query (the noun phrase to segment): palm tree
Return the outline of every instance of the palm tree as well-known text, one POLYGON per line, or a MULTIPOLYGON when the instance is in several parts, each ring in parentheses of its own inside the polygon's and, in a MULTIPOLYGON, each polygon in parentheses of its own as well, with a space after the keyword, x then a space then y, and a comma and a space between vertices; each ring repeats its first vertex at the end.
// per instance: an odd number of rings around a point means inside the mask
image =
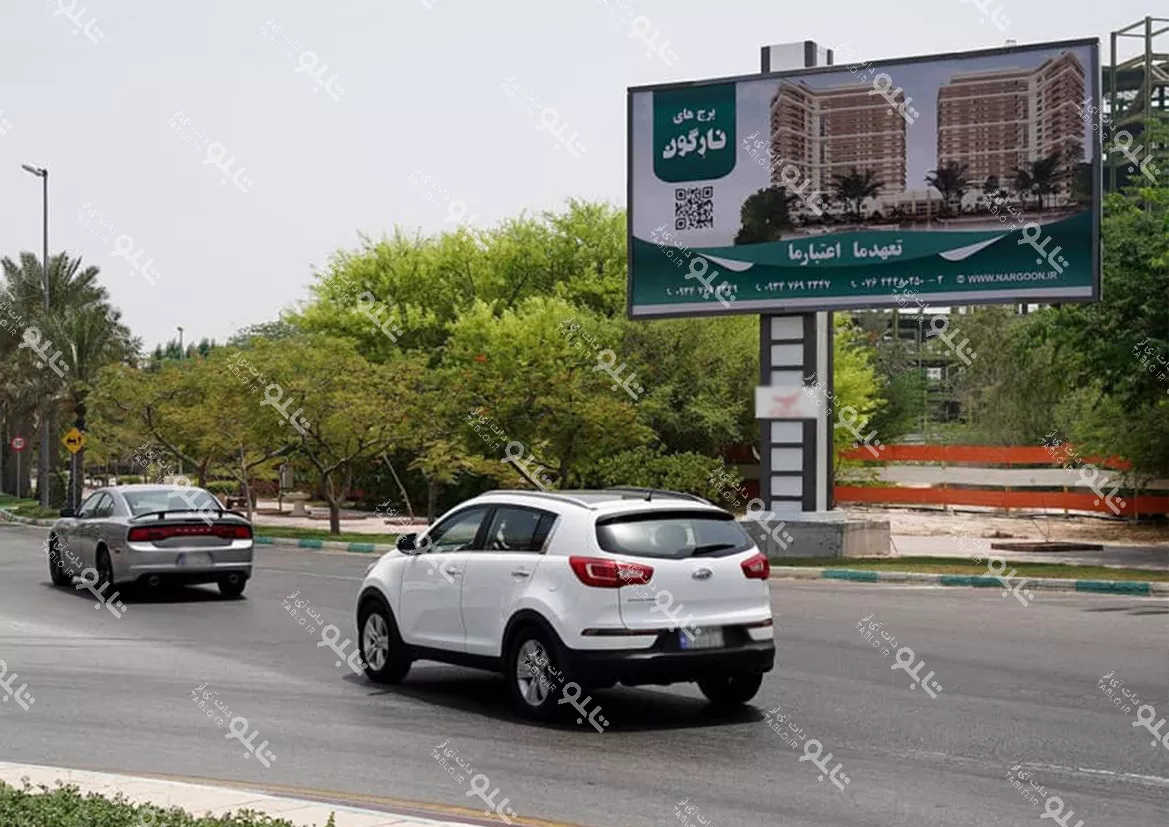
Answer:
POLYGON ((1036 197, 1037 210, 1042 211, 1045 205, 1045 197, 1058 192, 1067 170, 1063 167, 1063 154, 1058 150, 1046 156, 1031 162, 1024 168, 1017 168, 1015 172, 1015 187, 1022 201, 1028 192, 1036 197))
POLYGON ((832 175, 834 193, 846 204, 846 211, 859 223, 862 219, 861 210, 863 202, 868 198, 876 197, 884 186, 883 182, 876 180, 873 172, 868 170, 861 173, 856 167, 852 167, 847 175, 832 175))
MULTIPOLYGON (((62 401, 74 414, 73 426, 85 433, 87 426, 87 399, 92 391, 100 370, 111 363, 128 363, 136 359, 141 343, 120 320, 120 313, 101 302, 63 313, 52 329, 54 342, 65 354, 64 364, 68 367, 66 388, 62 394, 62 401)), ((84 448, 76 454, 76 472, 72 479, 74 487, 70 501, 75 505, 80 502, 84 477, 85 457, 84 448)))
POLYGON ((970 186, 967 176, 968 165, 949 160, 945 165, 930 171, 925 178, 926 183, 939 191, 943 197, 943 216, 949 216, 952 211, 952 205, 956 200, 959 204, 963 196, 970 186))
POLYGON ((1045 197, 1057 193, 1065 175, 1062 152, 1056 151, 1049 155, 1032 163, 1030 171, 1034 189, 1038 198, 1040 212, 1045 207, 1045 197))
MULTIPOLYGON (((59 403, 69 404, 76 414, 81 408, 80 421, 84 425, 84 396, 100 365, 108 356, 105 328, 117 331, 117 336, 129 342, 129 331, 118 323, 108 304, 108 293, 98 282, 99 268, 83 267, 81 259, 62 253, 51 258, 48 269, 50 305, 45 311, 41 262, 33 253, 20 254, 19 264, 6 256, 0 262, 4 280, 0 296, 19 317, 19 324, 26 330, 34 326, 40 331, 42 340, 51 342, 52 349, 60 351, 64 357, 59 363, 66 371, 60 377, 40 363, 38 372, 23 371, 30 380, 31 391, 46 401, 43 410, 53 431, 52 405, 59 403)), ((0 355, 13 357, 21 350, 19 334, 0 338, 0 355)), ((55 440, 49 450, 50 468, 40 469, 38 484, 48 484, 57 451, 55 440)))

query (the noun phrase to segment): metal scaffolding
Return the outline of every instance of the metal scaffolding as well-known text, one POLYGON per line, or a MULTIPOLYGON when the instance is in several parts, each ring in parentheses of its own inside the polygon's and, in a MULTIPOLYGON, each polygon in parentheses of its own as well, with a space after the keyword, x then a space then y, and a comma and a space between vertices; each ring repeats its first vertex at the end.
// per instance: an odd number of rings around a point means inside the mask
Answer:
MULTIPOLYGON (((1108 125, 1113 136, 1120 131, 1129 132, 1135 144, 1144 144, 1146 151, 1152 154, 1158 167, 1163 170, 1169 168, 1169 143, 1142 139, 1150 124, 1157 123, 1169 130, 1169 35, 1169 18, 1146 17, 1141 21, 1111 33, 1111 64, 1103 68, 1103 83, 1106 94, 1108 125), (1143 50, 1132 58, 1121 60, 1119 54, 1122 37, 1143 40, 1143 50)), ((1105 181, 1109 192, 1125 185, 1131 176, 1141 174, 1122 153, 1111 151, 1104 156, 1105 181)))

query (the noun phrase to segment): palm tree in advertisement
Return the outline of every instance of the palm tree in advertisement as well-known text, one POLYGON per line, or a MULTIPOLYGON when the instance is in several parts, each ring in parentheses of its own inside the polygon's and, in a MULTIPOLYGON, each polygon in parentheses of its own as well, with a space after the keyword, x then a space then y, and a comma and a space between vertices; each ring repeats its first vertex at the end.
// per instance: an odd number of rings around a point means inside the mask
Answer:
POLYGON ((847 175, 832 175, 832 186, 836 196, 846 204, 846 212, 859 224, 862 220, 861 210, 863 202, 868 198, 875 198, 884 186, 884 182, 878 181, 872 171, 867 170, 862 173, 854 166, 847 175))
POLYGON ((943 198, 942 205, 942 217, 949 217, 952 213, 952 205, 956 202, 960 205, 962 197, 969 188, 970 183, 967 176, 968 166, 954 161, 950 161, 937 169, 929 171, 925 179, 926 183, 940 192, 943 198))
POLYGON ((1063 161, 1062 152, 1056 151, 1047 156, 1031 162, 1024 168, 1018 168, 1015 173, 1015 187, 1023 200, 1027 192, 1035 196, 1037 210, 1042 212, 1046 202, 1046 197, 1059 191, 1065 172, 1062 167, 1063 161))

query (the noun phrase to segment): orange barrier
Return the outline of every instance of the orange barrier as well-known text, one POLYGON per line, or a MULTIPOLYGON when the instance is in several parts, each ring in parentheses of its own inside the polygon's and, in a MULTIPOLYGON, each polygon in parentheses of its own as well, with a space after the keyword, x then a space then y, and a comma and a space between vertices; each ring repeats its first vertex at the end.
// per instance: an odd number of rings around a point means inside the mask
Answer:
MULTIPOLYGON (((1114 514, 1105 502, 1091 493, 1030 491, 1026 490, 883 487, 860 487, 838 486, 834 488, 836 501, 840 503, 857 503, 952 506, 957 505, 1009 509, 1051 509, 1114 514)), ((1122 516, 1169 514, 1169 496, 1157 495, 1142 495, 1125 501, 1123 507, 1115 500, 1122 516)))
MULTIPOLYGON (((978 465, 1041 465, 1056 466, 1060 464, 1046 448, 1038 446, 978 446, 956 445, 886 445, 878 460, 873 459, 871 451, 865 447, 847 451, 842 454, 845 459, 885 462, 943 462, 952 464, 963 463, 978 465)), ((1094 457, 1085 457, 1083 461, 1092 463, 1101 468, 1128 470, 1130 463, 1114 456, 1104 460, 1094 457)), ((1056 452, 1064 451, 1066 446, 1061 446, 1056 452)))
MULTIPOLYGON (((973 488, 942 484, 934 487, 881 486, 877 487, 840 485, 833 488, 837 503, 855 503, 983 507, 1005 509, 1043 509, 1116 514, 1104 499, 1088 491, 1037 490, 1025 488, 995 487, 973 488)), ((874 462, 926 462, 973 466, 1010 466, 1019 465, 1061 467, 1061 463, 1044 447, 1030 446, 892 445, 888 445, 875 461, 867 448, 860 448, 844 452, 844 458, 874 462)), ((1112 500, 1123 516, 1169 514, 1169 496, 1157 494, 1125 498, 1124 494, 1112 500)), ((1089 457, 1082 460, 1103 469, 1126 470, 1131 467, 1127 461, 1114 457, 1104 459, 1089 457)))

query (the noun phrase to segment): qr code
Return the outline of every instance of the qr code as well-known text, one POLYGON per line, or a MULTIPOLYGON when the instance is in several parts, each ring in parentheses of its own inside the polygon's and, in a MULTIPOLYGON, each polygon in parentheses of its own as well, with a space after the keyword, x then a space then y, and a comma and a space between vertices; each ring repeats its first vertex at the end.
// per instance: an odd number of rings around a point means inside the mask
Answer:
POLYGON ((713 186, 696 188, 675 188, 675 230, 692 230, 713 228, 713 186))

